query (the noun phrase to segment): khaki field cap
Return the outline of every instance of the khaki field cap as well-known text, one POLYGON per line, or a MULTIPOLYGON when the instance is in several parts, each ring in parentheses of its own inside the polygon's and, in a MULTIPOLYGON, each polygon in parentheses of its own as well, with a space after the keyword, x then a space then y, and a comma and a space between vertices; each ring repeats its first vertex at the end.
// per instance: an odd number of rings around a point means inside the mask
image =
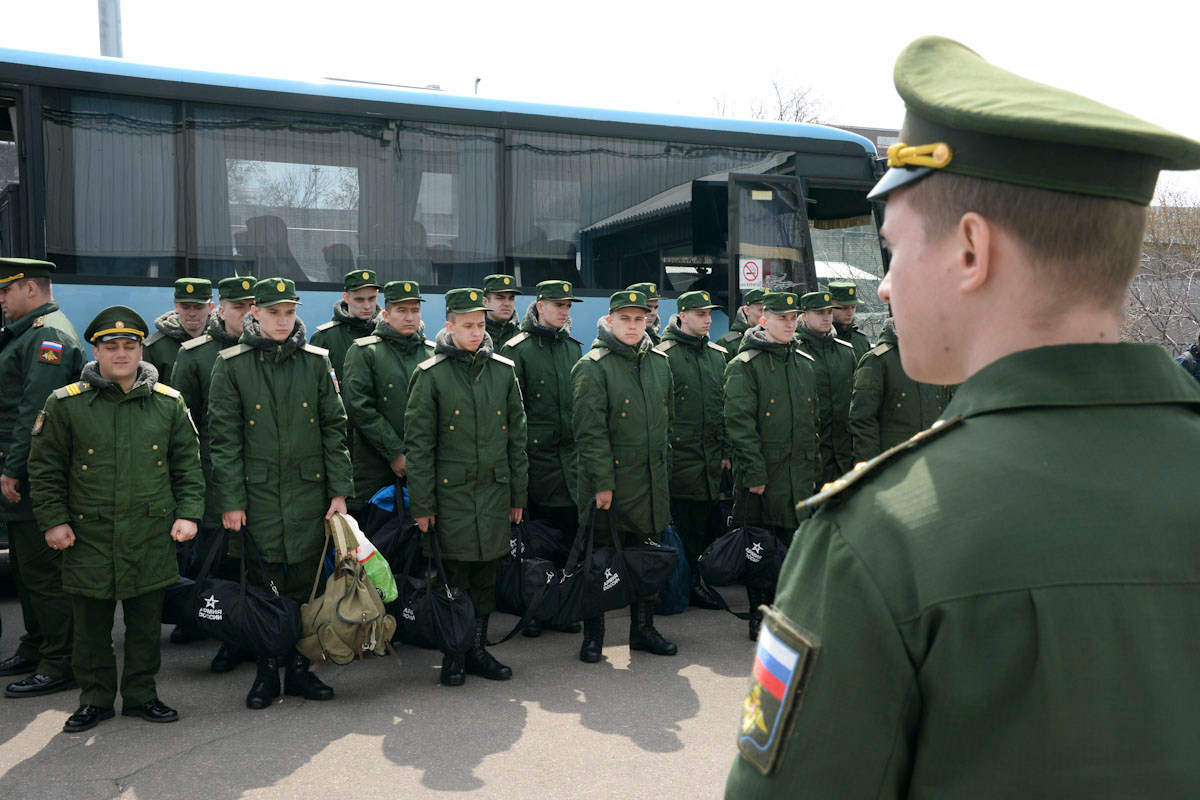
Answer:
POLYGON ((846 281, 835 281, 829 283, 828 287, 834 303, 843 306, 850 306, 859 304, 858 290, 857 286, 854 282, 846 281))
POLYGON ((582 302, 582 300, 573 295, 573 288, 571 283, 567 281, 557 280, 547 280, 538 283, 536 287, 536 296, 538 300, 565 300, 573 302, 582 302))
POLYGON ((801 310, 806 311, 822 310, 834 307, 831 293, 827 291, 818 291, 807 293, 800 299, 801 310))
POLYGON ((424 299, 421 297, 420 286, 416 281, 406 280, 398 280, 387 283, 384 288, 385 303, 394 303, 407 300, 416 300, 424 303, 424 299))
POLYGON ((180 278, 174 282, 174 297, 175 301, 187 302, 208 303, 212 298, 212 284, 210 280, 201 278, 180 278))
POLYGON ((764 310, 776 313, 784 313, 800 310, 800 304, 797 295, 793 293, 772 291, 763 298, 764 310))
POLYGON ((234 302, 254 299, 254 290, 255 278, 246 276, 234 276, 222 279, 218 283, 218 293, 220 299, 234 302))
POLYGON ((343 285, 345 293, 365 288, 375 288, 380 290, 384 288, 379 282, 375 271, 367 269, 357 269, 349 272, 344 275, 344 281, 343 285))
POLYGON ((1051 190, 1126 200, 1144 206, 1150 203, 1160 170, 1200 170, 1200 143, 1074 93, 1029 80, 992 65, 961 44, 940 36, 920 37, 901 52, 894 69, 894 83, 907 108, 899 142, 887 148, 888 171, 868 196, 877 199, 897 188, 939 171, 1051 190))
POLYGON ((448 313, 466 313, 485 310, 482 302, 484 291, 477 288, 460 288, 448 291, 445 296, 446 309, 448 313))
POLYGON ((613 294, 610 298, 609 309, 610 314, 618 310, 631 307, 640 309, 648 312, 650 309, 646 301, 646 295, 642 292, 634 290, 624 290, 613 294))
POLYGON ((522 294, 517 288, 516 282, 513 276, 505 274, 494 274, 485 276, 483 290, 488 293, 509 292, 516 294, 522 294))
POLYGON ((684 311, 702 309, 713 309, 721 307, 712 302, 710 292, 699 290, 685 293, 679 296, 677 301, 678 311, 684 311))
POLYGON ((258 281, 254 288, 254 299, 255 305, 262 307, 273 305, 284 302, 289 302, 300 304, 293 280, 278 277, 274 277, 258 281))

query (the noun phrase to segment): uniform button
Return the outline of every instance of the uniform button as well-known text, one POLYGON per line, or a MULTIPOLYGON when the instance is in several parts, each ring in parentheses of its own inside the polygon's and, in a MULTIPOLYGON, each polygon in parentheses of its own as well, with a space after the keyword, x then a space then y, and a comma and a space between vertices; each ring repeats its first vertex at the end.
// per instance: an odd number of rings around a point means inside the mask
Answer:
POLYGON ((317 478, 321 478, 321 474, 320 473, 316 473, 315 477, 317 478))
POLYGON ((383 396, 382 400, 385 402, 389 401, 387 396, 383 396))
POLYGON ((302 407, 306 408, 308 407, 308 403, 307 402, 303 402, 302 405, 302 407))
POLYGON ((627 397, 624 402, 629 405, 630 401, 627 397))
POLYGON ((621 417, 626 417, 626 412, 621 412, 621 417))
POLYGON ((539 443, 539 441, 535 439, 533 442, 535 445, 539 443))
POLYGON ((507 426, 506 425, 502 425, 502 430, 507 430, 507 426))
POLYGON ((89 467, 85 464, 83 465, 82 466, 82 470, 85 470, 85 472, 88 468, 89 467))
POLYGON ((619 465, 619 459, 614 459, 614 463, 615 465, 619 465))
POLYGON ((540 393, 536 393, 535 397, 540 399, 540 393))
POLYGON ((459 415, 461 410, 455 409, 454 413, 456 414, 454 415, 459 415))
POLYGON ((261 410, 261 404, 256 404, 255 406, 256 410, 261 410))
POLYGON ((161 467, 163 463, 160 459, 158 462, 157 460, 157 465, 161 467))
POLYGON ((497 410, 497 415, 499 416, 503 413, 499 410, 497 410))
POLYGON ((158 450, 159 448, 160 447, 156 444, 155 443, 152 447, 153 450, 158 450))
POLYGON ((769 411, 765 413, 765 416, 768 417, 772 414, 769 411))
POLYGON ((315 418, 310 418, 310 423, 315 423, 315 418))
POLYGON ((447 484, 449 480, 444 478, 443 480, 443 484, 447 484))
POLYGON ((83 520, 84 516, 85 515, 80 514, 78 516, 80 520, 83 520))
POLYGON ((901 397, 906 397, 906 393, 904 392, 902 392, 901 395, 901 397))
POLYGON ((774 399, 770 399, 769 402, 770 404, 774 404, 775 402, 775 400, 774 399))
POLYGON ((686 397, 681 395, 680 399, 681 401, 686 399, 686 397))
POLYGON ((902 404, 898 403, 896 405, 897 408, 901 408, 902 406, 902 404))
POLYGON ((540 380, 540 384, 544 385, 545 381, 544 380, 540 380))
POLYGON ((686 385, 685 385, 681 388, 686 389, 690 388, 686 385))
POLYGON ((449 428, 449 430, 453 431, 455 429, 454 425, 450 425, 449 428))
POLYGON ((89 453, 87 454, 94 454, 94 449, 89 448, 87 452, 89 453))
POLYGON ((389 390, 391 388, 393 388, 393 384, 391 383, 389 383, 388 386, 389 390))

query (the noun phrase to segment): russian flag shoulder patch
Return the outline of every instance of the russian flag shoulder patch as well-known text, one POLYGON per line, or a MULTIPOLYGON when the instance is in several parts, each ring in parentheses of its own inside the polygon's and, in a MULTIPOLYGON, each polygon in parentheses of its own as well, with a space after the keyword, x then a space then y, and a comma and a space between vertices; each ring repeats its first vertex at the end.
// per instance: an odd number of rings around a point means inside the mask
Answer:
POLYGON ((43 340, 41 344, 38 359, 43 362, 55 364, 61 363, 63 355, 63 344, 52 340, 43 340))

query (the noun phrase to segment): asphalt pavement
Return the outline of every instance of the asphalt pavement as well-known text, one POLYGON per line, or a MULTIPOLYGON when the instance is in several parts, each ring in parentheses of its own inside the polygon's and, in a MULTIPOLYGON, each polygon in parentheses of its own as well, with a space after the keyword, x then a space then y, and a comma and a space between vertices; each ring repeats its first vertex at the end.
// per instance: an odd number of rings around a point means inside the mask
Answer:
MULTIPOLYGON (((656 618, 657 628, 680 647, 677 657, 660 657, 628 650, 628 612, 608 614, 605 661, 590 666, 576 659, 581 636, 546 631, 538 640, 519 636, 492 651, 515 671, 510 682, 491 682, 469 675, 465 687, 449 688, 437 684, 440 653, 401 646, 402 667, 386 656, 341 667, 323 665, 317 674, 337 691, 334 700, 321 703, 286 697, 266 710, 250 711, 243 704, 255 670, 249 663, 226 675, 213 675, 208 667, 216 642, 171 645, 163 628, 163 666, 158 679, 159 696, 182 715, 176 724, 154 724, 120 715, 83 734, 62 734, 62 724, 79 703, 77 690, 29 700, 0 698, 0 798, 72 800, 188 798, 192 800, 231 800, 235 798, 420 798, 456 793, 483 798, 718 798, 735 751, 735 734, 753 653, 744 622, 722 611, 687 610, 683 615, 656 618)), ((1 658, 13 654, 22 625, 11 583, 0 588, 1 658)), ((494 615, 492 633, 507 631, 516 619, 494 615)), ((120 664, 123 632, 119 614, 114 638, 120 664)), ((745 609, 745 595, 725 594, 734 608, 745 609)))

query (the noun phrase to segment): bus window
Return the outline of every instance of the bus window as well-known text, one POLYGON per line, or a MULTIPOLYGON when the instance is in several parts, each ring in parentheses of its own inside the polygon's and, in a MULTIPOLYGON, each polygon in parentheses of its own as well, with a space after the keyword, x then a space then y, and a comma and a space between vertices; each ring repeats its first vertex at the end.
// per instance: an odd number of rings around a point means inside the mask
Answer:
POLYGON ((808 194, 815 202, 811 209, 810 233, 819 283, 826 287, 830 281, 849 280, 857 283, 860 302, 855 322, 873 342, 889 313, 887 306, 880 301, 876 290, 885 273, 876 224, 869 204, 863 198, 862 192, 846 189, 811 186, 808 194))

